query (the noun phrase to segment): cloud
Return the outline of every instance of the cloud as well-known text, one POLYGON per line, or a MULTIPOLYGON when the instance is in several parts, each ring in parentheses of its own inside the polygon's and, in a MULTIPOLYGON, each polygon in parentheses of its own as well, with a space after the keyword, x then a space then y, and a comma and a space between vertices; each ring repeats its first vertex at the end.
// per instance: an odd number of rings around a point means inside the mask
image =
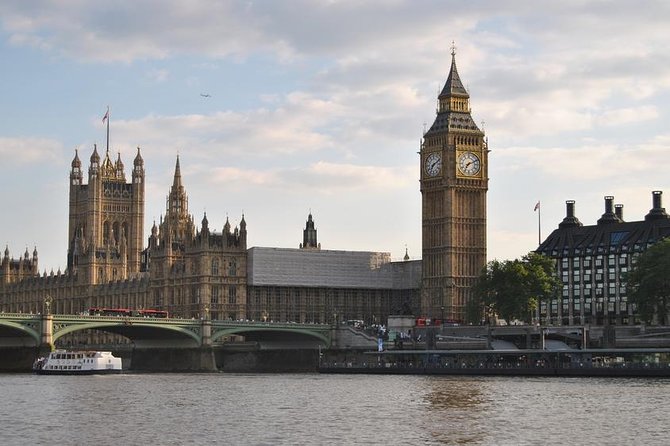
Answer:
POLYGON ((529 147, 510 147, 495 152, 493 160, 508 175, 517 172, 537 172, 546 182, 550 178, 560 179, 561 182, 586 181, 594 182, 615 179, 625 180, 622 175, 629 178, 637 178, 644 177, 648 179, 656 175, 660 177, 666 175, 655 167, 667 164, 668 149, 670 145, 670 136, 657 136, 650 141, 642 142, 634 146, 627 146, 612 144, 590 144, 578 147, 553 147, 549 148, 529 147))
POLYGON ((147 77, 155 82, 164 82, 168 80, 169 76, 169 71, 164 69, 153 69, 146 73, 147 77))
POLYGON ((371 193, 390 193, 394 190, 404 189, 416 181, 416 168, 400 167, 395 168, 332 163, 320 161, 308 166, 282 169, 254 170, 245 170, 237 168, 217 168, 213 169, 209 166, 201 165, 194 167, 191 173, 194 177, 207 173, 208 182, 218 186, 223 186, 227 188, 245 188, 251 186, 260 186, 276 190, 282 190, 293 193, 302 190, 309 190, 311 195, 316 193, 328 195, 356 191, 367 191, 371 193))
POLYGON ((30 137, 0 137, 0 156, 3 160, 2 167, 7 168, 14 166, 32 163, 49 163, 59 159, 62 155, 63 151, 62 143, 53 139, 30 137))
POLYGON ((603 111, 600 115, 595 118, 595 124, 603 126, 618 126, 632 123, 641 122, 649 120, 653 120, 659 117, 657 107, 650 105, 646 105, 644 106, 623 108, 603 111))
MULTIPOLYGON (((635 9, 623 2, 555 2, 491 1, 457 3, 440 0, 361 2, 352 0, 328 1, 240 2, 153 0, 102 3, 79 0, 30 2, 0 1, 0 26, 13 54, 29 47, 31 64, 16 65, 32 75, 41 70, 53 76, 34 79, 47 91, 69 91, 53 73, 89 73, 76 102, 57 99, 60 114, 77 117, 103 94, 114 96, 117 110, 133 110, 113 120, 112 145, 123 150, 140 145, 147 165, 147 202, 152 216, 162 213, 177 153, 182 156, 182 171, 196 212, 206 206, 226 206, 258 213, 254 235, 275 241, 278 227, 264 228, 264 222, 278 217, 259 214, 268 205, 285 217, 319 201, 333 214, 322 212, 321 225, 338 226, 343 210, 361 203, 371 220, 391 221, 402 195, 405 204, 419 205, 417 150, 423 123, 433 123, 436 93, 443 85, 451 59, 449 52, 452 40, 456 41, 458 69, 470 92, 474 120, 486 122, 486 132, 491 140, 489 207, 490 211, 490 255, 516 257, 533 248, 535 239, 532 206, 541 196, 544 216, 560 221, 565 198, 576 198, 585 211, 591 195, 599 213, 603 194, 612 193, 634 201, 624 190, 639 191, 645 199, 652 188, 663 189, 668 147, 666 98, 670 84, 669 26, 670 3, 655 0, 635 9), (192 105, 175 99, 183 86, 199 100, 198 93, 213 93, 213 100, 192 105), (241 107, 216 89, 217 84, 244 91, 241 107), (529 213, 528 231, 515 233, 519 211, 529 213), (379 204, 390 196, 392 211, 379 204), (550 199, 558 209, 556 217, 550 214, 550 199), (230 72, 249 77, 242 82, 230 72)), ((50 129, 36 129, 49 137, 0 139, 0 156, 13 166, 56 157, 69 142, 54 142, 50 129)), ((412 230, 396 238, 420 244, 420 212, 415 212, 412 230)), ((91 119, 92 134, 101 135, 100 116, 91 119)), ((49 108, 35 99, 33 108, 35 115, 49 108)), ((74 138, 86 140, 76 129, 62 125, 74 138)), ((123 159, 128 167, 135 149, 123 159)), ((351 235, 345 233, 339 242, 343 245, 351 235)))

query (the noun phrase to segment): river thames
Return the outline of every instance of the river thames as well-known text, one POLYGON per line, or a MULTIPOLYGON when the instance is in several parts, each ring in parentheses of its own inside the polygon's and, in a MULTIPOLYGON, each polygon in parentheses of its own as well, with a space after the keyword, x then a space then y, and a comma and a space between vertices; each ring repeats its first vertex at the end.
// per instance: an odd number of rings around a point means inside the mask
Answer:
POLYGON ((539 378, 515 377, 446 377, 296 374, 221 374, 126 374, 110 376, 35 376, 27 374, 0 374, 0 438, 3 445, 186 445, 199 444, 256 445, 368 445, 373 444, 396 445, 662 445, 670 443, 670 379, 539 378))

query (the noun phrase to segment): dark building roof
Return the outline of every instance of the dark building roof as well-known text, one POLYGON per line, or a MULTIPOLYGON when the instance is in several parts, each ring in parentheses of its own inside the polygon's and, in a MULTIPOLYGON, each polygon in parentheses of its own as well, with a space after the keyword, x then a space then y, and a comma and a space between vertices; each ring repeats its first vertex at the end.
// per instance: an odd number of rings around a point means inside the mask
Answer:
POLYGON ((553 257, 571 257, 598 254, 629 253, 644 251, 650 245, 670 235, 670 217, 661 205, 661 191, 653 191, 653 206, 643 221, 627 222, 623 221, 621 204, 612 209, 613 197, 609 196, 605 197, 605 212, 595 225, 585 226, 574 216, 574 201, 566 201, 566 216, 557 229, 552 232, 535 251, 553 257))
MULTIPOLYGON (((469 130, 481 133, 481 132, 468 110, 451 110, 443 109, 438 112, 434 122, 424 137, 434 133, 441 133, 453 130, 469 130)), ((438 98, 440 102, 447 101, 453 97, 469 99, 469 95, 462 83, 456 67, 455 56, 455 52, 452 50, 452 60, 449 74, 444 86, 438 98)))
POLYGON ((452 61, 449 74, 446 82, 439 96, 439 98, 445 97, 458 96, 469 98, 469 95, 467 91, 464 87, 460 79, 457 69, 455 61, 455 52, 456 51, 452 50, 452 61))

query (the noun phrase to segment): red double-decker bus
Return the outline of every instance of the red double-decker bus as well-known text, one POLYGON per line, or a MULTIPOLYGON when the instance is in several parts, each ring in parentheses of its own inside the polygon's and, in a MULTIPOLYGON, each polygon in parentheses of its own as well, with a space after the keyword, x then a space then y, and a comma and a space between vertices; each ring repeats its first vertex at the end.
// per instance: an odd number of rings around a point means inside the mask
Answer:
POLYGON ((168 311, 149 309, 142 309, 138 310, 123 308, 102 308, 94 307, 89 309, 88 313, 92 316, 112 316, 135 317, 158 318, 168 318, 169 316, 168 311))

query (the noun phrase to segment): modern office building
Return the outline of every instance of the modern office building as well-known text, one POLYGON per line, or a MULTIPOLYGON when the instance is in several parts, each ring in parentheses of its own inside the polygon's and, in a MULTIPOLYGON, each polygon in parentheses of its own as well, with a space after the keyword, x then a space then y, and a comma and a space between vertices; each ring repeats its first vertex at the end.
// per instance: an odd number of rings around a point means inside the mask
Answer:
POLYGON ((576 216, 574 201, 566 201, 566 216, 558 226, 540 245, 536 251, 555 259, 558 276, 563 284, 560 298, 540 303, 536 316, 542 324, 576 325, 587 324, 603 325, 608 324, 634 324, 639 322, 634 305, 629 303, 629 291, 624 277, 634 264, 636 256, 661 239, 670 235, 670 217, 662 206, 662 191, 653 191, 652 196, 652 207, 643 220, 625 222, 622 204, 615 204, 612 196, 605 196, 605 211, 594 225, 584 226, 576 216))

